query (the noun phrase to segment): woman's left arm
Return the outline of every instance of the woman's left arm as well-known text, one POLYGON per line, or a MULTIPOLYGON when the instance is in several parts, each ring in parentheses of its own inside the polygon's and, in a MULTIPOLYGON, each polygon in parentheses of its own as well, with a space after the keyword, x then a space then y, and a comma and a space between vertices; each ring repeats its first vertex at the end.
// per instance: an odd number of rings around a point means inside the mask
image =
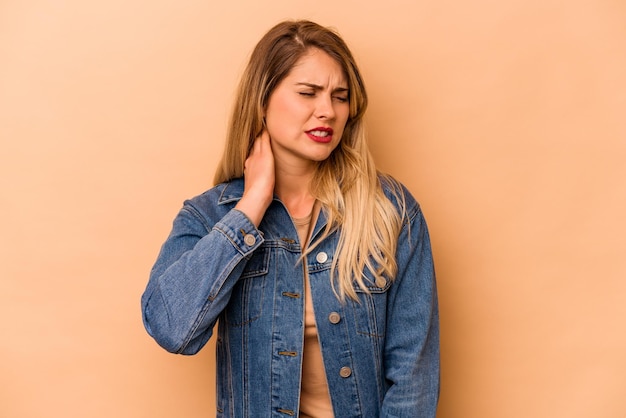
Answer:
POLYGON ((439 330, 438 301, 433 261, 429 236, 427 226, 419 205, 408 195, 406 200, 407 212, 398 242, 397 256, 398 274, 389 291, 387 306, 387 324, 384 354, 385 377, 391 385, 385 395, 380 416, 386 418, 395 417, 418 418, 422 417, 435 418, 439 395, 440 375, 439 330))

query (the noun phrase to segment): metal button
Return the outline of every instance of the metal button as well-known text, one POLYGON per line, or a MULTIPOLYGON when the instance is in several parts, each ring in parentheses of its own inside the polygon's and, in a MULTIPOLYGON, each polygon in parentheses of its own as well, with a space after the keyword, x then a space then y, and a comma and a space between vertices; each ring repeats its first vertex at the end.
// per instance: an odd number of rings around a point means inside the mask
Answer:
POLYGON ((336 324, 340 322, 341 318, 338 312, 333 312, 331 313, 330 313, 328 318, 329 320, 332 324, 336 324))
POLYGON ((324 252, 319 252, 316 256, 316 261, 319 263, 325 263, 328 259, 328 255, 324 252))
POLYGON ((244 237, 244 241, 246 245, 251 246, 252 246, 255 244, 256 240, 255 236, 251 234, 246 234, 244 237))
POLYGON ((352 375, 350 374, 352 373, 350 367, 345 366, 341 368, 339 373, 341 377, 346 378, 352 375))

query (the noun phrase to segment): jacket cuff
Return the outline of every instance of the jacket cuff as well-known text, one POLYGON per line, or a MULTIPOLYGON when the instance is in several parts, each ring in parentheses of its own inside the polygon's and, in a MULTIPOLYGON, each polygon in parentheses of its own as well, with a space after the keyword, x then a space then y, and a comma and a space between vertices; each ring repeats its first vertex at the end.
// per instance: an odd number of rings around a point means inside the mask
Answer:
POLYGON ((223 217, 219 222, 215 224, 214 229, 219 231, 229 239, 233 245, 242 255, 247 256, 260 246, 264 240, 262 234, 244 213, 236 209, 233 209, 223 217))

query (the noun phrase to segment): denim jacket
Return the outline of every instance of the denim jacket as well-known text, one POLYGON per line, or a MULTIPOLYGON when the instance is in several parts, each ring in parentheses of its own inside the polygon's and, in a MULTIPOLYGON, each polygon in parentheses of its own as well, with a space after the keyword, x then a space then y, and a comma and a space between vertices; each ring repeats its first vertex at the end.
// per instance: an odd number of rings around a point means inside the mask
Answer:
MULTIPOLYGON (((173 353, 196 354, 212 336, 217 321, 217 416, 232 418, 298 416, 304 327, 304 281, 300 244, 295 226, 283 204, 275 197, 258 228, 241 212, 233 208, 244 191, 243 179, 219 185, 185 203, 173 223, 173 229, 163 245, 142 298, 143 318, 146 330, 164 348, 173 353)), ((404 222, 398 241, 397 255, 398 271, 396 278, 380 288, 371 282, 368 294, 355 285, 359 301, 348 298, 342 302, 334 295, 330 279, 330 270, 338 240, 336 232, 324 239, 306 259, 318 334, 333 408, 336 418, 365 417, 434 417, 439 396, 439 332, 437 296, 429 236, 420 207, 406 189, 402 188, 405 202, 404 222)), ((312 234, 312 241, 321 233, 327 222, 322 209, 312 234)), ((387 195, 399 207, 386 182, 382 181, 387 195)))

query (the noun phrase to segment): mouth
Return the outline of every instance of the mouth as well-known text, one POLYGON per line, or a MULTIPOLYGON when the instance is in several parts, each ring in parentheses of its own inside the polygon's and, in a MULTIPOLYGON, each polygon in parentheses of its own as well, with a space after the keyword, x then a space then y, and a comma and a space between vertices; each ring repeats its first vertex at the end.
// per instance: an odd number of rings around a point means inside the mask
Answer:
POLYGON ((309 137, 316 142, 323 143, 327 143, 331 141, 333 136, 333 129, 326 127, 317 127, 305 132, 309 137))

